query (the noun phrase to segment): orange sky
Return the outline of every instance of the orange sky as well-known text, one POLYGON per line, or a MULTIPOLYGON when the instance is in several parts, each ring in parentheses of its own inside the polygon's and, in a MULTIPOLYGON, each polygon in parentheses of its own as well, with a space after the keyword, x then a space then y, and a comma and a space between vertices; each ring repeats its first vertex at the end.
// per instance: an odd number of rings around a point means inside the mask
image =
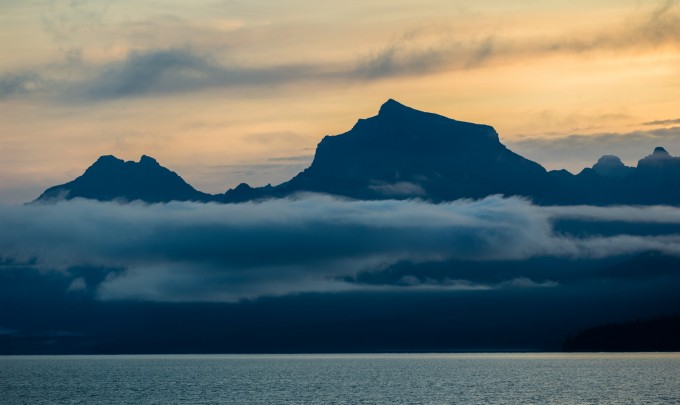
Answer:
POLYGON ((591 165, 602 153, 617 154, 629 165, 650 152, 653 145, 663 145, 674 155, 680 154, 680 64, 680 4, 676 1, 523 1, 381 0, 352 5, 339 1, 191 1, 163 1, 141 5, 134 1, 7 1, 0 6, 0 202, 20 203, 35 198, 45 187, 74 179, 102 153, 137 160, 141 154, 150 154, 204 192, 222 192, 242 181, 255 185, 285 181, 308 164, 317 143, 325 135, 346 132, 358 118, 374 115, 382 102, 391 97, 412 107, 463 120, 494 125, 504 144, 551 169, 564 167, 574 172, 591 165))

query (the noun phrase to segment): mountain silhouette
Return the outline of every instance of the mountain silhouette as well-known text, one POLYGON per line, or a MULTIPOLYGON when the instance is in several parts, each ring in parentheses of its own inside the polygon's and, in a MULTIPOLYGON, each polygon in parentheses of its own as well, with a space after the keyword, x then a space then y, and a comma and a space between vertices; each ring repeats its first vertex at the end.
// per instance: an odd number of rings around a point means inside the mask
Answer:
POLYGON ((603 155, 598 161, 591 169, 599 175, 605 177, 624 177, 634 171, 634 169, 623 164, 619 157, 611 155, 603 155))
POLYGON ((156 160, 146 155, 142 156, 139 162, 127 161, 109 155, 101 157, 79 177, 68 183, 49 188, 37 199, 41 201, 51 201, 64 199, 83 198, 105 201, 116 200, 130 201, 137 200, 154 203, 177 200, 182 201, 206 201, 213 198, 209 195, 198 191, 188 184, 177 174, 159 165, 156 160))
POLYGON ((301 191, 329 193, 360 199, 409 198, 419 197, 437 201, 465 198, 479 198, 492 194, 500 194, 532 196, 532 191, 546 181, 546 172, 543 167, 512 152, 500 143, 497 133, 492 127, 453 120, 436 114, 422 112, 405 106, 392 99, 381 106, 378 116, 359 120, 351 130, 341 135, 324 137, 318 146, 311 166, 287 182, 271 190, 285 195, 301 191))
POLYGON ((103 156, 75 181, 47 189, 37 201, 49 201, 79 197, 100 200, 140 200, 150 202, 164 202, 173 200, 233 203, 260 199, 284 197, 303 192, 325 193, 357 199, 401 199, 418 198, 436 202, 467 198, 482 198, 489 195, 524 196, 540 204, 673 204, 680 204, 680 158, 671 156, 663 147, 657 147, 652 154, 640 160, 636 168, 625 166, 617 156, 605 155, 592 167, 574 175, 565 170, 547 172, 542 166, 511 151, 500 142, 497 132, 490 126, 459 121, 408 107, 390 99, 381 106, 377 116, 359 120, 347 133, 324 137, 317 147, 312 164, 290 180, 276 186, 252 187, 244 183, 222 194, 212 195, 199 192, 186 183, 176 174, 161 166, 152 158, 143 156, 139 163, 123 161, 112 156, 103 156))

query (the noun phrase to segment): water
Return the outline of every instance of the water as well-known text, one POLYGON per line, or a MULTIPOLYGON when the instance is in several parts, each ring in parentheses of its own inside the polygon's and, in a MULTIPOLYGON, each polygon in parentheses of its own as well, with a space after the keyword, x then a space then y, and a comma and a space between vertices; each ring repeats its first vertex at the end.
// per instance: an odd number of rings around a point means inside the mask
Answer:
POLYGON ((680 354, 472 354, 388 355, 306 355, 104 356, 0 356, 0 404, 181 404, 265 403, 270 404, 303 403, 370 403, 393 404, 401 403, 568 404, 606 403, 611 404, 680 404, 680 354))

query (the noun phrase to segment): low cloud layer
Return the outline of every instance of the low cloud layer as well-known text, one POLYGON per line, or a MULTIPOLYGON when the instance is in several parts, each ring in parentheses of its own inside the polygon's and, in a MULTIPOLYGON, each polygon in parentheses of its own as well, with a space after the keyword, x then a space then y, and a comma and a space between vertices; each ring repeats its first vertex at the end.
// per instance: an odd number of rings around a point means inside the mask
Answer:
MULTIPOLYGON (((656 235, 571 236, 554 232, 552 223, 562 218, 586 221, 625 221, 635 223, 678 223, 680 207, 620 207, 610 210, 593 207, 537 207, 522 199, 493 197, 477 201, 461 201, 437 205, 416 201, 348 201, 313 195, 298 198, 229 205, 184 203, 156 205, 103 203, 84 201, 73 201, 52 205, 0 206, 0 228, 12 231, 0 233, 0 267, 23 265, 69 274, 71 268, 87 266, 110 270, 99 285, 89 285, 75 274, 69 288, 74 292, 90 290, 102 300, 203 301, 235 302, 244 299, 300 293, 377 289, 390 287, 377 285, 368 286, 351 282, 356 275, 380 272, 398 263, 427 263, 455 260, 479 261, 519 261, 539 257, 556 257, 568 260, 626 255, 652 251, 680 257, 680 235, 675 233, 656 235)), ((546 278, 528 279, 514 277, 488 285, 462 280, 404 282, 397 288, 480 289, 487 288, 550 287, 557 284, 546 278)))

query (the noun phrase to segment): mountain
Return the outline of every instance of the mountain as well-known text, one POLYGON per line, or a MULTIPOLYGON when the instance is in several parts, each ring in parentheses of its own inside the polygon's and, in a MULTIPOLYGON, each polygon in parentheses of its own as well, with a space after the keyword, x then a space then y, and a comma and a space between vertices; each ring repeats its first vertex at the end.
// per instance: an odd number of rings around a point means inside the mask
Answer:
POLYGON ((37 200, 42 201, 79 197, 101 200, 141 200, 149 202, 162 202, 174 200, 209 201, 232 203, 269 198, 279 198, 303 192, 325 193, 358 199, 398 199, 419 198, 436 202, 467 198, 480 198, 495 194, 524 196, 540 204, 594 204, 599 205, 622 204, 680 204, 680 158, 671 156, 663 147, 656 148, 652 154, 640 160, 636 168, 625 166, 617 156, 606 155, 577 175, 562 170, 548 172, 542 166, 511 151, 501 143, 495 130, 490 126, 459 121, 405 106, 394 100, 388 100, 374 117, 359 120, 347 133, 324 137, 318 146, 312 165, 290 180, 276 186, 252 187, 244 183, 222 194, 210 195, 195 190, 176 174, 161 166, 152 158, 145 156, 138 162, 125 162, 112 156, 103 156, 80 177, 71 182, 48 189, 37 200))
POLYGON ((301 191, 323 192, 361 199, 412 198, 416 197, 439 201, 463 198, 479 198, 492 194, 507 194, 531 196, 536 188, 547 186, 546 170, 538 164, 513 153, 500 143, 497 133, 492 127, 453 120, 436 114, 422 112, 405 106, 392 99, 381 106, 378 116, 359 120, 351 130, 341 135, 324 137, 318 146, 311 166, 286 183, 274 188, 277 193, 285 195, 301 191))
POLYGON ((550 203, 563 204, 589 204, 600 205, 623 204, 640 204, 644 205, 655 204, 676 205, 680 204, 680 157, 672 157, 663 147, 657 147, 652 154, 638 161, 637 167, 628 167, 623 164, 618 157, 609 155, 603 157, 591 168, 587 168, 575 176, 562 176, 558 177, 553 174, 556 186, 561 190, 550 203))
POLYGON ((130 201, 137 200, 154 203, 177 200, 182 201, 206 201, 212 199, 210 195, 198 191, 188 184, 177 174, 159 165, 156 160, 146 155, 142 156, 139 162, 125 161, 109 155, 101 157, 79 177, 70 182, 47 189, 37 200, 42 201, 51 201, 65 199, 72 199, 78 197, 103 201, 118 200, 130 201))
POLYGON ((603 155, 598 161, 592 168, 592 170, 601 176, 606 177, 624 177, 634 171, 634 168, 629 167, 624 165, 620 158, 616 156, 610 155, 603 155))

